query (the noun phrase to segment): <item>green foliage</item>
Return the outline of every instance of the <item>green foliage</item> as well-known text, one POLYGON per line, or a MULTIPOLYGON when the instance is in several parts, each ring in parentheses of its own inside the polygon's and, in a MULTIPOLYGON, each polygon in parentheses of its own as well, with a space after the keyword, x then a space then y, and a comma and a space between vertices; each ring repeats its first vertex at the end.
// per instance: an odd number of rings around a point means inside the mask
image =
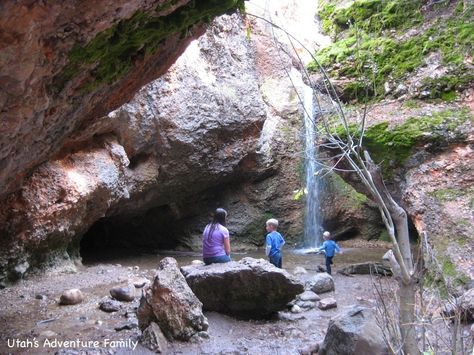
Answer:
POLYGON ((422 17, 419 11, 422 4, 421 0, 407 0, 403 1, 397 0, 356 0, 345 6, 338 6, 332 1, 320 1, 318 12, 321 19, 323 30, 329 34, 335 35, 349 28, 351 24, 356 24, 362 29, 368 32, 377 32, 383 29, 404 27, 422 22, 422 17))
MULTIPOLYGON (((183 37, 187 36, 188 31, 194 24, 211 21, 216 16, 226 12, 230 12, 242 6, 243 0, 221 0, 199 1, 194 0, 166 16, 160 16, 138 11, 129 19, 123 20, 99 34, 87 44, 81 45, 77 44, 69 53, 68 64, 61 73, 54 80, 55 87, 59 91, 80 72, 90 71, 90 78, 83 84, 82 89, 87 92, 104 83, 112 83, 124 76, 133 65, 134 61, 145 56, 155 53, 162 42, 172 34, 179 34, 183 37)), ((161 5, 158 10, 162 10, 172 6, 176 1, 170 1, 161 5)))
MULTIPOLYGON (((474 81, 474 74, 463 61, 466 56, 473 54, 474 33, 473 8, 448 18, 439 18, 432 23, 430 27, 419 34, 402 40, 397 39, 392 33, 380 30, 408 28, 421 22, 420 10, 421 1, 402 1, 358 0, 351 2, 348 7, 338 8, 334 1, 321 1, 319 13, 325 30, 334 33, 343 31, 343 36, 333 44, 317 52, 316 57, 317 61, 330 72, 333 77, 344 77, 356 79, 345 89, 344 97, 359 100, 368 94, 377 98, 384 97, 384 83, 388 80, 402 80, 415 70, 424 64, 424 60, 430 53, 437 52, 441 54, 443 63, 450 66, 449 72, 437 79, 427 79, 422 85, 430 91, 430 98, 440 98, 445 92, 444 99, 452 100, 453 94, 449 92, 466 88, 474 81), (331 69, 335 62, 339 64, 335 69, 331 69)), ((316 64, 312 63, 307 67, 311 70, 317 70, 316 64)))
POLYGON ((453 201, 463 195, 463 191, 462 191, 458 189, 451 188, 447 188, 445 189, 441 189, 434 191, 433 195, 439 200, 445 202, 449 201, 453 201))
MULTIPOLYGON (((468 109, 463 108, 461 109, 450 109, 434 113, 430 115, 409 118, 402 124, 390 129, 388 122, 384 122, 371 126, 366 129, 363 141, 363 145, 370 153, 375 162, 381 164, 385 176, 390 177, 393 169, 401 166, 411 154, 413 149, 416 145, 439 141, 446 130, 452 132, 463 123, 474 118, 468 109)), ((349 125, 349 133, 357 139, 360 136, 356 125, 349 125)), ((345 131, 343 126, 339 126, 332 132, 338 134, 343 140, 345 136, 345 131)))
POLYGON ((350 207, 354 207, 358 208, 363 204, 368 202, 367 196, 358 192, 350 185, 343 180, 339 175, 335 174, 330 174, 330 181, 333 185, 337 191, 348 198, 347 202, 350 207))
POLYGON ((387 231, 388 230, 382 230, 381 234, 380 232, 379 240, 387 242, 391 242, 391 239, 387 231))
POLYGON ((452 293, 453 287, 457 287, 459 286, 464 287, 470 282, 470 278, 466 275, 458 271, 452 261, 445 257, 439 260, 440 266, 428 265, 428 271, 426 275, 425 274, 424 285, 426 287, 433 287, 439 290, 441 298, 446 298, 452 293))
POLYGON ((453 201, 462 196, 465 195, 466 192, 460 189, 451 188, 447 188, 445 189, 438 189, 431 193, 431 195, 438 199, 438 200, 442 202, 453 201))

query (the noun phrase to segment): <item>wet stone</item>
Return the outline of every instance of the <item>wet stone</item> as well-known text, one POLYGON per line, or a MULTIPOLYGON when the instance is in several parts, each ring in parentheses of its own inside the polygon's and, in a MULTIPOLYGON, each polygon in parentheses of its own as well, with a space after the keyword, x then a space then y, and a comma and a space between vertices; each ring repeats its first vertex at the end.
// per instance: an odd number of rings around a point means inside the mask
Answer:
POLYGON ((62 305, 74 305, 80 303, 84 300, 84 296, 82 292, 78 289, 70 289, 65 291, 64 291, 60 298, 59 304, 62 305))
POLYGON ((302 311, 301 307, 297 305, 295 305, 291 308, 291 312, 294 313, 301 313, 302 311))
POLYGON ((124 287, 115 287, 110 290, 110 295, 115 299, 119 301, 130 302, 134 300, 136 295, 135 290, 135 286, 128 284, 130 285, 128 285, 124 287))
POLYGON ((138 328, 138 323, 136 322, 128 322, 120 326, 113 328, 116 330, 114 331, 131 330, 137 328, 138 328))
POLYGON ((116 312, 120 310, 122 305, 121 304, 119 301, 107 299, 108 300, 104 300, 99 303, 99 309, 100 309, 105 312, 111 313, 112 312, 116 312))
POLYGON ((306 290, 310 290, 317 294, 333 291, 335 290, 333 278, 328 274, 326 273, 320 273, 311 278, 305 285, 306 290))
POLYGON ((321 299, 315 292, 307 290, 298 296, 298 298, 302 301, 318 301, 321 299))
POLYGON ((320 300, 318 303, 318 308, 322 310, 326 310, 334 308, 338 307, 337 306, 337 301, 333 298, 327 298, 320 300))
POLYGON ((132 282, 135 288, 142 288, 150 283, 151 282, 147 279, 145 278, 139 278, 141 279, 136 279, 132 282))

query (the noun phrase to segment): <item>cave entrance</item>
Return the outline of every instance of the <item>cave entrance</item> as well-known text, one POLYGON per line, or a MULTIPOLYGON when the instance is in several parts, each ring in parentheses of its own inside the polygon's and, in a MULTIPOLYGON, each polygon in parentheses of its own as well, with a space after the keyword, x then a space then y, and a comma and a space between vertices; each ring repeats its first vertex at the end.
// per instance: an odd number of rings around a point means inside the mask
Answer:
POLYGON ((184 229, 173 211, 169 206, 161 206, 149 210, 142 215, 132 216, 121 216, 102 218, 95 222, 90 228, 82 237, 80 241, 79 252, 84 264, 104 262, 109 262, 130 257, 136 257, 145 254, 150 254, 155 253, 160 250, 175 250, 186 246, 186 239, 190 236, 184 229))

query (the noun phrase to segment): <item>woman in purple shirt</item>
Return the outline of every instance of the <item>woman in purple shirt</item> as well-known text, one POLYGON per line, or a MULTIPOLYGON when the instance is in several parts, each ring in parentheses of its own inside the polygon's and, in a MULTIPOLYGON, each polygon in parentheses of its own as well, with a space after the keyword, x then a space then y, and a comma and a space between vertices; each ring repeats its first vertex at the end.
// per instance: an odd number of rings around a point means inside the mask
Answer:
POLYGON ((203 234, 203 260, 206 265, 214 263, 223 263, 231 261, 230 256, 230 247, 229 232, 227 228, 225 227, 226 223, 227 212, 221 208, 215 210, 213 221, 205 227, 203 234))

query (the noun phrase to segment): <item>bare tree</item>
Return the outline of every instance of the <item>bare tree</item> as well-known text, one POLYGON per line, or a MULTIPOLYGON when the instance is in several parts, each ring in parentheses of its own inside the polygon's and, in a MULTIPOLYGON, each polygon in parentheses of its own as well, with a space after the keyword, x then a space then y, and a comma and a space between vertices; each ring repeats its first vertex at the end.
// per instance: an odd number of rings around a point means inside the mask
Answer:
MULTIPOLYGON (((366 127, 366 108, 360 116, 356 129, 350 129, 349 121, 344 108, 326 72, 313 55, 300 41, 285 30, 268 19, 255 15, 247 13, 247 15, 260 19, 270 24, 274 29, 284 32, 294 50, 296 42, 309 53, 316 64, 322 80, 314 99, 318 108, 317 113, 313 118, 313 122, 318 130, 320 147, 331 153, 329 160, 319 159, 319 165, 328 173, 335 171, 345 177, 349 174, 355 174, 364 187, 363 192, 377 204, 387 231, 393 246, 392 251, 386 255, 390 261, 394 275, 398 282, 399 316, 399 329, 402 347, 401 352, 412 355, 420 353, 416 339, 415 328, 415 298, 418 280, 414 271, 414 264, 410 246, 407 213, 392 197, 383 180, 381 169, 372 159, 369 152, 363 144, 366 127), (329 103, 329 108, 322 104, 323 100, 329 103)), ((295 49, 295 56, 299 59, 305 80, 312 88, 316 87, 295 49)))

